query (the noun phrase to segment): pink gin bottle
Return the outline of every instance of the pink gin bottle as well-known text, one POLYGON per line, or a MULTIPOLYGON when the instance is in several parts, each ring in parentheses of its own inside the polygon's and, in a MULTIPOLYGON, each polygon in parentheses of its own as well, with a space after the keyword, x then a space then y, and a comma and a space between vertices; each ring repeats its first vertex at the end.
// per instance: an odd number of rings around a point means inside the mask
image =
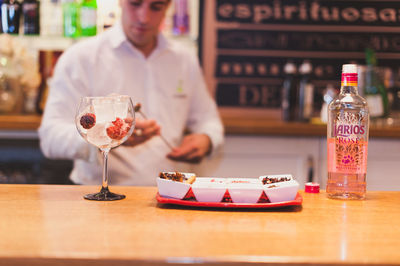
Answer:
POLYGON ((327 144, 328 178, 326 191, 329 198, 348 199, 365 199, 366 191, 366 181, 367 159, 368 144, 369 124, 369 114, 366 101, 362 97, 358 95, 358 88, 357 65, 353 64, 344 64, 342 70, 342 77, 340 94, 329 104, 328 110, 327 144))

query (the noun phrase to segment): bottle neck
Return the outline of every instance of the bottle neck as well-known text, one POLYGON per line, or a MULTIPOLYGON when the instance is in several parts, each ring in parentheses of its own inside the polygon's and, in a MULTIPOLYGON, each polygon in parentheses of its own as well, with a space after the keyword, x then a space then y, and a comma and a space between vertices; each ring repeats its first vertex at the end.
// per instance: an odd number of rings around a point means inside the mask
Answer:
POLYGON ((357 73, 343 73, 342 76, 341 86, 341 90, 340 93, 343 94, 358 94, 358 88, 357 90, 358 84, 358 77, 357 73))
POLYGON ((342 86, 340 90, 340 94, 358 94, 358 90, 357 87, 351 86, 342 86))

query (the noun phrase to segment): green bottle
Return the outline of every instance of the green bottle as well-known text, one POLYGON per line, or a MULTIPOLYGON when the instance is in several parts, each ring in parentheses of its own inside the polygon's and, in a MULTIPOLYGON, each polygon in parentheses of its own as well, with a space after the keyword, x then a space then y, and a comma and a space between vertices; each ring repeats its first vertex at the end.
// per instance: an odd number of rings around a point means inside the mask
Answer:
POLYGON ((80 6, 80 25, 82 36, 92 36, 96 35, 97 31, 97 4, 96 0, 82 0, 82 2, 80 6))
POLYGON ((366 51, 366 61, 367 63, 365 75, 365 86, 364 88, 365 98, 367 101, 371 118, 376 118, 387 117, 389 112, 389 108, 388 97, 385 87, 382 80, 379 76, 377 65, 377 60, 375 54, 373 50, 368 48, 366 51))
POLYGON ((62 8, 63 10, 63 33, 65 37, 77 38, 81 36, 81 34, 79 24, 79 5, 76 1, 72 0, 63 0, 62 8))

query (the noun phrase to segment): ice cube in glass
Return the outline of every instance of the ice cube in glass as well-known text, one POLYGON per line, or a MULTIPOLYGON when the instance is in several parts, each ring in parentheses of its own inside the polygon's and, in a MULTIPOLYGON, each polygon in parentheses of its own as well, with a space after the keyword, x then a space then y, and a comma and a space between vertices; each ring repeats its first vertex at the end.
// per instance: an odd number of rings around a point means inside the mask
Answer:
POLYGON ((113 99, 100 98, 93 101, 93 104, 94 110, 96 117, 96 121, 99 123, 110 122, 115 120, 115 115, 113 105, 114 107, 113 99))
POLYGON ((109 123, 99 123, 97 122, 91 129, 87 131, 87 141, 98 147, 102 147, 108 145, 112 142, 112 139, 108 137, 106 130, 106 125, 109 123))
POLYGON ((118 101, 118 99, 114 105, 114 113, 115 117, 119 117, 119 118, 123 119, 127 117, 128 109, 128 103, 126 102, 118 101))

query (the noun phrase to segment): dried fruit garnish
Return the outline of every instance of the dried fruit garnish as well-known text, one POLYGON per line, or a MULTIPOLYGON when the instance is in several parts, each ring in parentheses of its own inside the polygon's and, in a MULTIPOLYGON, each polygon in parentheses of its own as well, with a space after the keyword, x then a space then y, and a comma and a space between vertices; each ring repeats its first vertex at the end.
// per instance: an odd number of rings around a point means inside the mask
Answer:
POLYGON ((194 183, 194 182, 196 179, 196 175, 192 174, 186 176, 185 173, 177 172, 160 172, 159 176, 161 179, 165 179, 174 181, 187 183, 190 184, 194 183))
POLYGON ((122 119, 117 117, 116 120, 113 121, 111 126, 107 127, 106 131, 108 136, 113 139, 118 140, 120 140, 127 135, 128 131, 129 131, 131 126, 130 125, 125 123, 122 119))
POLYGON ((183 182, 185 177, 186 176, 182 173, 178 172, 173 172, 169 173, 167 172, 161 172, 159 175, 160 178, 165 179, 166 179, 174 181, 183 182))
POLYGON ((81 117, 80 120, 80 124, 81 124, 83 128, 88 129, 92 128, 96 123, 96 118, 95 114, 91 113, 87 113, 81 117))
POLYGON ((269 176, 266 177, 262 179, 262 183, 265 185, 267 184, 271 184, 279 182, 289 181, 292 179, 289 177, 267 177, 269 176))

